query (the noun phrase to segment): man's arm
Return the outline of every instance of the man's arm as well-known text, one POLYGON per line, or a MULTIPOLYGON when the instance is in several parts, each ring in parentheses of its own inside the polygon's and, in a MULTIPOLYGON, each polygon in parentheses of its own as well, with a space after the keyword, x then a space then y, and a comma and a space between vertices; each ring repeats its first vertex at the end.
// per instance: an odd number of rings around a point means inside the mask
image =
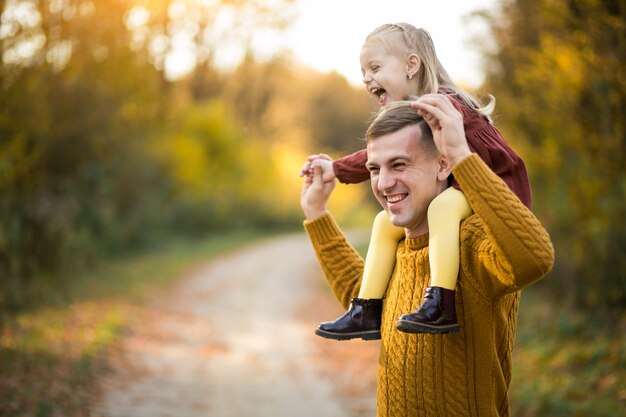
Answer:
POLYGON ((314 220, 304 222, 304 227, 312 243, 318 262, 329 285, 335 296, 342 306, 347 309, 351 299, 358 296, 363 270, 364 262, 362 258, 349 242, 344 234, 339 228, 331 214, 327 212, 314 220))
MULTIPOLYGON (((500 280, 495 286, 497 293, 517 291, 544 277, 551 270, 554 260, 554 250, 547 231, 533 214, 510 189, 475 153, 455 166, 453 173, 474 212, 480 216, 487 228, 487 232, 492 243, 491 250, 477 254, 478 258, 493 253, 500 272, 493 275, 500 280)), ((480 262, 485 264, 486 258, 480 262)))
POLYGON ((311 241, 319 263, 331 289, 344 308, 348 307, 350 300, 358 295, 363 268, 363 260, 353 247, 349 243, 327 209, 327 201, 335 185, 335 181, 325 183, 322 178, 322 171, 320 166, 313 166, 313 176, 307 176, 304 182, 301 195, 301 205, 306 217, 304 227, 311 241))
POLYGON ((554 260, 554 250, 548 234, 539 221, 498 176, 476 155, 472 154, 465 138, 462 116, 444 95, 425 95, 412 104, 424 118, 431 128, 435 142, 440 152, 450 160, 453 166, 452 172, 469 202, 474 212, 478 214, 486 225, 491 239, 495 244, 493 248, 501 258, 500 273, 493 275, 502 280, 498 286, 502 292, 514 291, 522 288, 542 278, 552 267, 554 260))

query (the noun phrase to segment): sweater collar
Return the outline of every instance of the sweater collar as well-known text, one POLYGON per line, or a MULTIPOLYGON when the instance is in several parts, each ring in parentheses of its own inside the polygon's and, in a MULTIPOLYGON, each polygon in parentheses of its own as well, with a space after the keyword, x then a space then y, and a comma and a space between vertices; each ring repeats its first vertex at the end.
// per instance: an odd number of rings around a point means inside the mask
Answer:
POLYGON ((427 246, 429 242, 429 235, 427 232, 427 234, 414 238, 406 238, 405 240, 405 244, 407 248, 412 249, 421 249, 427 246))

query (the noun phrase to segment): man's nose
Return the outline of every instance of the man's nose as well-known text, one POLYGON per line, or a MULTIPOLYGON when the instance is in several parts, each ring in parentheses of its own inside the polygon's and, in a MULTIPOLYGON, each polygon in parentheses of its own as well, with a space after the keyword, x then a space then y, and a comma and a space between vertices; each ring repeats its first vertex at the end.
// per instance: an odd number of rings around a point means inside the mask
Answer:
POLYGON ((377 185, 378 191, 383 192, 392 188, 395 184, 395 179, 391 172, 384 169, 380 169, 378 177, 377 185))

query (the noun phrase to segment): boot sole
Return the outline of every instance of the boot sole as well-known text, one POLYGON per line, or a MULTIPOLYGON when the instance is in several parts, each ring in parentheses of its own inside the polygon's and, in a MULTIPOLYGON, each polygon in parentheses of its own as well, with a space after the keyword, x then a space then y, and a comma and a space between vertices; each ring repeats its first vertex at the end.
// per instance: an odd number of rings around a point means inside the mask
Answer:
POLYGON ((329 332, 320 329, 316 329, 315 334, 324 338, 336 340, 340 341, 349 340, 353 339, 360 338, 364 340, 377 340, 381 339, 381 334, 379 330, 375 330, 364 332, 340 333, 342 334, 329 332))
POLYGON ((407 333, 412 333, 447 334, 455 333, 459 333, 461 327, 457 324, 453 324, 441 326, 431 325, 420 323, 412 322, 414 321, 399 320, 396 324, 396 328, 400 331, 407 333))

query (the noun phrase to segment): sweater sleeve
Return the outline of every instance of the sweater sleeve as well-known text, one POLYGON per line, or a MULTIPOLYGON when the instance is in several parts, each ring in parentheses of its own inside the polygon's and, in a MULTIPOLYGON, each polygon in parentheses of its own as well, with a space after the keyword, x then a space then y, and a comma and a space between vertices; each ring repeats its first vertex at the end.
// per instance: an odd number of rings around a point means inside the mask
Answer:
POLYGON ((354 153, 337 159, 333 161, 333 166, 335 175, 340 182, 346 184, 354 184, 363 182, 370 179, 370 174, 365 165, 367 161, 367 153, 366 149, 363 149, 354 153))
POLYGON ((477 155, 473 154, 454 167, 453 174, 461 186, 474 212, 479 215, 485 224, 492 249, 485 252, 497 252, 498 265, 492 276, 497 282, 492 283, 495 293, 507 293, 521 289, 544 277, 551 270, 554 260, 554 250, 548 233, 533 214, 510 189, 477 155))
POLYGON ((304 227, 312 243, 316 256, 331 289, 342 306, 347 309, 351 299, 358 295, 363 269, 363 259, 348 241, 330 213, 326 214, 314 220, 304 222, 304 227))

